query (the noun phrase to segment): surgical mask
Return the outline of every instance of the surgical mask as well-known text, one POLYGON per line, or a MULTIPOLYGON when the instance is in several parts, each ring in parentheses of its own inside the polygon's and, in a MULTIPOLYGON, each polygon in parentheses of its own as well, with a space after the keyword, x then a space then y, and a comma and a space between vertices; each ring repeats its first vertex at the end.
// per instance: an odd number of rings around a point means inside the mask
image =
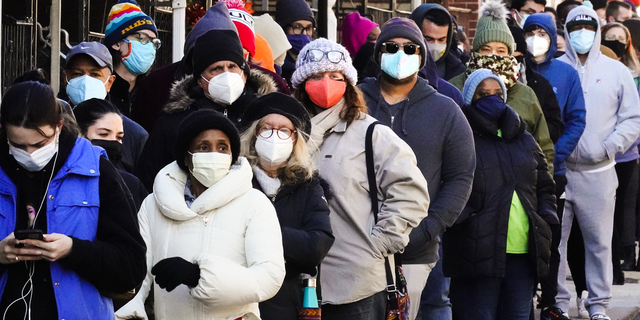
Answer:
POLYGON ((310 80, 305 83, 305 90, 313 103, 324 109, 334 106, 344 95, 346 91, 346 81, 340 81, 331 79, 327 77, 325 77, 320 80, 312 81, 310 80))
POLYGON ((192 165, 193 167, 190 171, 194 178, 204 186, 208 188, 215 184, 230 172, 231 160, 231 155, 215 152, 210 152, 194 153, 188 152, 192 157, 192 165))
POLYGON ((292 53, 297 55, 301 51, 304 46, 312 41, 311 37, 305 34, 302 34, 298 35, 287 35, 287 38, 292 47, 290 50, 292 53))
POLYGON ((139 41, 124 39, 124 43, 128 43, 129 47, 129 53, 121 58, 124 64, 131 74, 137 76, 147 72, 155 60, 156 50, 152 42, 148 42, 147 44, 143 44, 139 41))
POLYGON ((506 108, 507 106, 502 98, 494 95, 481 98, 474 102, 476 108, 480 111, 485 115, 486 115, 489 120, 496 121, 498 120, 506 108))
POLYGON ((284 140, 279 138, 275 132, 269 138, 265 138, 258 136, 255 144, 255 148, 260 158, 261 162, 270 167, 277 166, 285 162, 291 155, 293 148, 293 143, 292 136, 284 140))
POLYGON ((24 150, 15 147, 9 144, 9 152, 22 167, 31 172, 37 172, 43 169, 48 164, 58 151, 59 147, 58 142, 58 128, 56 128, 56 138, 48 144, 30 153, 24 150))
POLYGON ((439 60, 444 54, 445 51, 447 47, 446 43, 442 44, 436 43, 427 43, 427 46, 430 52, 432 58, 434 62, 439 60))
POLYGON ((526 21, 526 19, 531 15, 526 13, 524 14, 519 13, 521 12, 516 11, 519 16, 520 16, 521 20, 519 24, 520 28, 523 29, 524 29, 524 25, 526 21))
POLYGON ((579 29, 581 30, 574 31, 570 33, 570 42, 573 48, 576 52, 580 54, 584 54, 588 53, 591 49, 595 39, 595 33, 597 32, 585 29, 579 29))
POLYGON ((392 54, 388 53, 383 53, 381 60, 381 68, 385 73, 394 78, 400 80, 404 79, 414 74, 419 71, 420 63, 418 54, 406 55, 402 49, 397 52, 392 54))
POLYGON ((73 104, 76 105, 92 98, 103 99, 106 97, 107 93, 105 86, 108 80, 104 82, 88 75, 84 75, 79 77, 74 78, 69 81, 66 88, 66 92, 73 104))
POLYGON ((208 84, 208 92, 210 97, 216 102, 226 105, 230 105, 238 99, 243 94, 245 83, 242 74, 244 73, 239 74, 234 72, 225 72, 218 75, 209 80, 201 76, 208 84))
POLYGON ((532 57, 539 57, 545 55, 548 51, 550 46, 550 42, 543 38, 538 36, 533 36, 526 39, 527 46, 527 50, 534 56, 532 57))

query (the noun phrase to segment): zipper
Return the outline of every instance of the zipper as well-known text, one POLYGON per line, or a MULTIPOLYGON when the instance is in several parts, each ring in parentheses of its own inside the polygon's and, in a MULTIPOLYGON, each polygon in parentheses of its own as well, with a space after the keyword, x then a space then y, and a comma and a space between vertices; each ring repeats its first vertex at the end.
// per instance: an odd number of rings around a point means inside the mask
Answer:
POLYGON ((228 114, 228 112, 226 108, 225 108, 223 113, 226 118, 228 114))
POLYGON ((395 115, 392 115, 391 118, 390 127, 393 128, 394 121, 395 117, 395 115))

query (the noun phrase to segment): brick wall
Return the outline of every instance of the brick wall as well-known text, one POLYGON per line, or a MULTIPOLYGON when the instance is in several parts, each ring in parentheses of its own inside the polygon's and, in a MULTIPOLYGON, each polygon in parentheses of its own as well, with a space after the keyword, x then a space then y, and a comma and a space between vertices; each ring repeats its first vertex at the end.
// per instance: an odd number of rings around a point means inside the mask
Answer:
POLYGON ((447 0, 445 7, 447 7, 452 15, 456 16, 459 25, 464 27, 464 29, 471 42, 475 34, 476 27, 478 18, 478 11, 481 1, 482 0, 447 0))

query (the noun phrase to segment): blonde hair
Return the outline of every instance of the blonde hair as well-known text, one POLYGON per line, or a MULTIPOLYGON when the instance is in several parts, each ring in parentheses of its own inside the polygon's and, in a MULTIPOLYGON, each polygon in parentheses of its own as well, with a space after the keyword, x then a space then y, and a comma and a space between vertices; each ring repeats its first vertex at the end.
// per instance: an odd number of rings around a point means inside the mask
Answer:
MULTIPOLYGON (((279 178, 283 185, 288 186, 293 186, 309 182, 313 178, 316 167, 307 148, 305 139, 310 138, 307 134, 296 127, 295 136, 295 142, 292 153, 288 160, 277 171, 279 178)), ((246 158, 252 166, 259 165, 259 157, 255 148, 255 144, 257 139, 257 131, 264 121, 266 116, 261 119, 254 121, 245 131, 241 136, 241 150, 240 154, 246 158)))
POLYGON ((635 71, 636 73, 640 74, 640 65, 636 56, 635 52, 635 48, 633 46, 630 31, 626 26, 621 23, 617 22, 610 22, 603 27, 601 32, 602 40, 604 40, 606 33, 610 30, 614 28, 621 28, 624 32, 626 36, 627 40, 627 47, 625 51, 621 57, 619 57, 621 62, 628 68, 635 71))

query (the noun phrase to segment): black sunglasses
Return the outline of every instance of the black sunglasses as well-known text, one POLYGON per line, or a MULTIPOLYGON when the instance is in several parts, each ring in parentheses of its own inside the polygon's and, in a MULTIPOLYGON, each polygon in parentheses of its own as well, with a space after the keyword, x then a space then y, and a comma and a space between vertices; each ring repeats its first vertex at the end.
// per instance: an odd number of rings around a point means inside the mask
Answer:
POLYGON ((420 45, 413 44, 411 43, 407 43, 400 45, 396 43, 392 42, 384 42, 381 47, 383 53, 390 53, 392 54, 397 53, 400 48, 402 48, 405 54, 409 55, 413 55, 417 53, 417 49, 420 48, 420 45))

